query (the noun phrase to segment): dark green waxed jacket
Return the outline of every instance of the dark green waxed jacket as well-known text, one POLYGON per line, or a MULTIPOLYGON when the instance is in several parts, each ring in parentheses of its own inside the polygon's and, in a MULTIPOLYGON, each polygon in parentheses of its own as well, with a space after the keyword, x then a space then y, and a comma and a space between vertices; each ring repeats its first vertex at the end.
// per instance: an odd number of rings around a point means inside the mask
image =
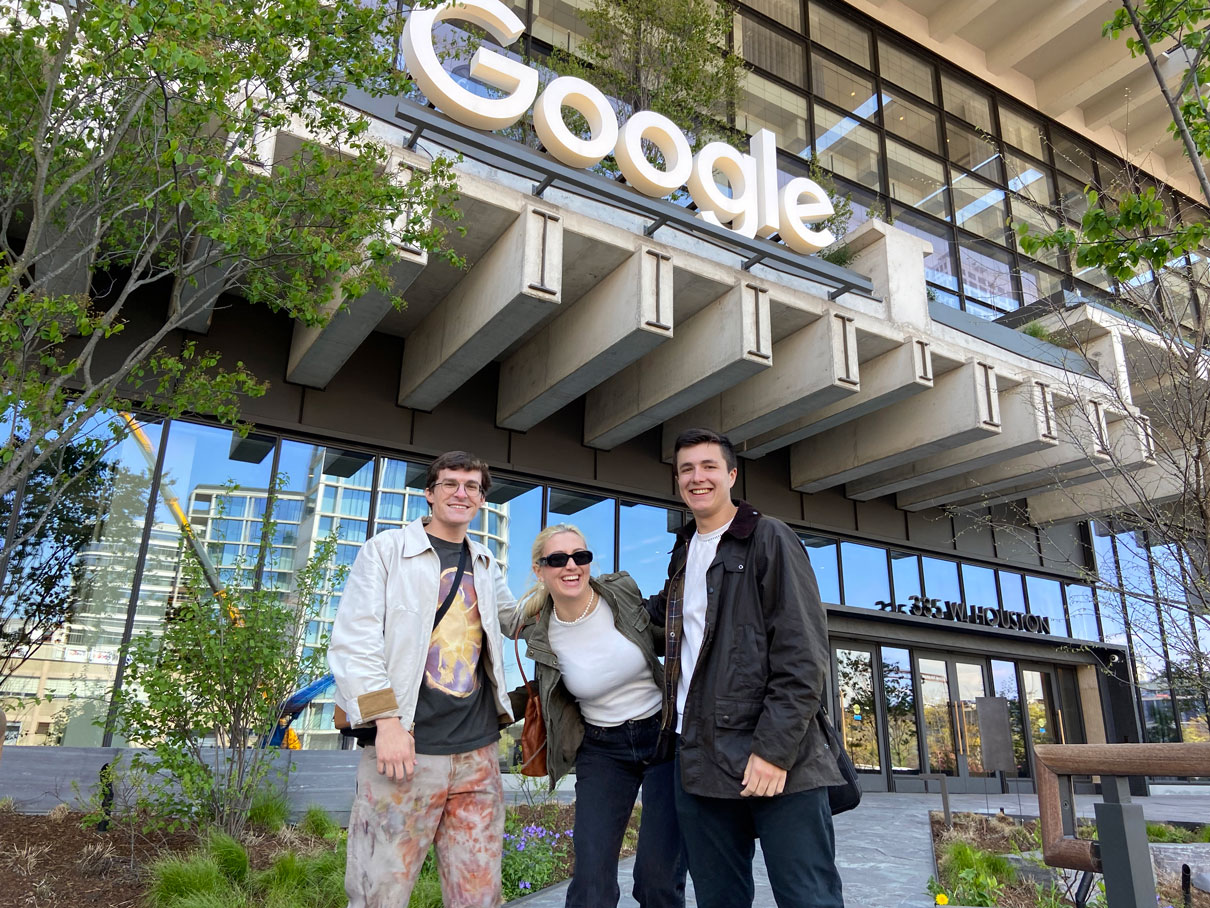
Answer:
MULTIPOLYGON (((549 594, 536 618, 528 618, 519 635, 526 644, 525 654, 535 662, 536 681, 547 732, 547 768, 552 788, 573 767, 576 754, 584 735, 584 722, 577 702, 564 685, 558 658, 549 644, 549 626, 552 604, 549 594)), ((662 643, 663 628, 653 623, 633 578, 626 571, 590 578, 592 586, 610 607, 617 630, 640 649, 650 668, 656 685, 663 688, 663 668, 655 648, 662 643)), ((514 715, 524 715, 524 687, 512 691, 514 715)), ((506 633, 516 633, 515 620, 504 622, 506 633)))

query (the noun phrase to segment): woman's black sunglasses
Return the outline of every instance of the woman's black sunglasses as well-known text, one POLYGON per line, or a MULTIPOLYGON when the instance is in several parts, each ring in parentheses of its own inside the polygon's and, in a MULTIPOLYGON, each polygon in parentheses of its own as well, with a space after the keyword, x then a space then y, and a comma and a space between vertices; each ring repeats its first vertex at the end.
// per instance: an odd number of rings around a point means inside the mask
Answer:
POLYGON ((577 566, 585 566, 593 561, 593 552, 586 550, 580 550, 573 553, 557 552, 547 556, 539 557, 539 565, 560 568, 565 566, 570 558, 577 566))

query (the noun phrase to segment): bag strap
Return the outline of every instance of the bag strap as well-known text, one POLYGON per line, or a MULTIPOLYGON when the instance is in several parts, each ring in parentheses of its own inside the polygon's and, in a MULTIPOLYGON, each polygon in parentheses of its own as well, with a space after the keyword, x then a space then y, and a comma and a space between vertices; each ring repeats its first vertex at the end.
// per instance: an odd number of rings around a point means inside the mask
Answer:
POLYGON ((468 542, 464 539, 454 580, 444 600, 436 613, 433 625, 434 631, 447 613, 457 595, 465 570, 469 548, 468 542))
POLYGON ((531 687, 531 684, 525 673, 519 651, 519 644, 520 634, 525 624, 525 620, 523 617, 518 625, 514 637, 514 648, 517 664, 528 696, 533 697, 535 695, 531 687))

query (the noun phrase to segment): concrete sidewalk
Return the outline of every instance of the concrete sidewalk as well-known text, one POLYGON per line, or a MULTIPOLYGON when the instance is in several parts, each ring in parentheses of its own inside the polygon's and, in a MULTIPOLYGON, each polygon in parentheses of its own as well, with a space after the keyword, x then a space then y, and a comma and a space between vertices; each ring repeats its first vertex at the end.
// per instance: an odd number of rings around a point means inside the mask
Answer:
MULTIPOLYGON (((910 794, 866 793, 859 808, 836 818, 837 862, 843 879, 846 908, 932 908, 933 902, 925 887, 934 872, 928 817, 930 810, 941 811, 940 794, 910 794)), ((1210 823, 1210 787, 1155 786, 1151 797, 1135 799, 1148 819, 1210 823)), ((959 795, 951 795, 951 809, 957 812, 999 812, 1030 817, 1037 817, 1037 800, 1035 795, 959 795)), ((527 908, 563 908, 567 884, 560 884, 510 904, 527 908)), ((754 864, 755 896, 752 908, 776 908, 759 849, 754 864)), ((638 908, 631 895, 633 858, 623 861, 618 871, 622 895, 618 908, 638 908)), ((1099 796, 1085 795, 1077 796, 1077 813, 1092 818, 1099 796)), ((686 906, 696 908, 691 881, 686 906)))

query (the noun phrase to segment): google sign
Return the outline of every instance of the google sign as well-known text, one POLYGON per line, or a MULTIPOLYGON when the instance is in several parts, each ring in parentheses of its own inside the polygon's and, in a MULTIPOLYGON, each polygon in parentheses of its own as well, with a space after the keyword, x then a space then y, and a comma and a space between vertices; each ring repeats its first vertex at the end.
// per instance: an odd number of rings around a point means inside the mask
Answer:
POLYGON ((710 142, 694 155, 683 132, 669 118, 648 110, 637 111, 621 126, 607 96, 587 81, 573 77, 557 77, 538 95, 539 75, 535 69, 482 46, 473 54, 469 71, 473 78, 504 93, 500 98, 485 98, 461 86, 442 67, 432 40, 435 24, 448 18, 477 24, 504 48, 513 43, 525 30, 522 21, 499 0, 449 0, 439 6, 410 12, 401 44, 408 72, 434 106, 462 124, 484 130, 499 130, 513 125, 532 107, 535 130, 548 152, 563 164, 578 168, 591 168, 612 152, 631 188, 658 199, 686 185, 702 219, 748 237, 779 235, 788 247, 801 254, 813 254, 835 241, 831 231, 809 229, 835 212, 826 192, 813 180, 797 176, 778 188, 775 135, 763 128, 751 136, 747 155, 722 142, 710 142), (571 133, 562 118, 564 106, 580 113, 591 127, 588 139, 571 133), (665 164, 661 170, 643 154, 643 139, 658 148, 665 164), (716 182, 715 171, 726 179, 730 192, 716 182))

